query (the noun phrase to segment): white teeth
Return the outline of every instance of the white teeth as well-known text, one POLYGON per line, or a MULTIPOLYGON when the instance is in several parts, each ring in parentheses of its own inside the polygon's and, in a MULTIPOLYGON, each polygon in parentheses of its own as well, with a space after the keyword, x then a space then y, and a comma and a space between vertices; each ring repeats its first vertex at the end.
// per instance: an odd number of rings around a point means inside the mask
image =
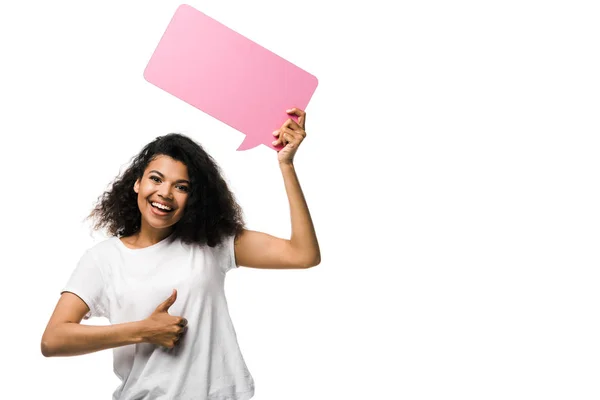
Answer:
POLYGON ((154 206, 161 209, 170 211, 171 209, 172 208, 163 205, 159 203, 153 202, 154 203, 150 203, 154 206))

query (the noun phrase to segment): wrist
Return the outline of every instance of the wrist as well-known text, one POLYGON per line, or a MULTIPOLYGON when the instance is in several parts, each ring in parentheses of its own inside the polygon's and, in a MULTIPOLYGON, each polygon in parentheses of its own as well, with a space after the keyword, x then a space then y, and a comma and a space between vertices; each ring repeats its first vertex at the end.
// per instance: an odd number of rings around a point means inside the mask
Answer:
POLYGON ((281 168, 293 168, 294 166, 292 161, 285 161, 283 162, 279 162, 280 169, 281 168))
POLYGON ((144 343, 148 341, 148 332, 147 325, 145 320, 142 320, 134 322, 134 331, 133 340, 137 343, 144 343))

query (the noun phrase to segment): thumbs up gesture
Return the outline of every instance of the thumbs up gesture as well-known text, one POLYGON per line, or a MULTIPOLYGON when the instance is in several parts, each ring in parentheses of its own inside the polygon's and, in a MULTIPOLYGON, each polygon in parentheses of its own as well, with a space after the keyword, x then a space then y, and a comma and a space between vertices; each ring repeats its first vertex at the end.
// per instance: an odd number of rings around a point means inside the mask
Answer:
POLYGON ((168 309, 173 305, 177 298, 177 292, 175 288, 172 294, 163 302, 162 302, 150 316, 144 320, 145 328, 145 341, 156 345, 168 348, 173 348, 178 342, 181 337, 187 330, 187 319, 177 316, 173 316, 168 313, 168 309))

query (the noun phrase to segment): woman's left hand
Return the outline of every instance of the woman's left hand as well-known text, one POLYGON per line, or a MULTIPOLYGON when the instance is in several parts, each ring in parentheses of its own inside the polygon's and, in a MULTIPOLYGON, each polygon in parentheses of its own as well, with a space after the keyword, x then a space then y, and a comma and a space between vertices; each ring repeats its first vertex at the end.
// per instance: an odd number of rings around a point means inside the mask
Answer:
POLYGON ((280 164, 286 163, 291 165, 293 162, 293 158, 298 148, 306 136, 305 127, 305 123, 306 113, 302 110, 297 108, 293 108, 285 111, 289 114, 298 115, 298 124, 291 118, 284 123, 279 130, 272 133, 278 139, 271 143, 275 146, 282 144, 286 146, 278 151, 278 159, 280 164))

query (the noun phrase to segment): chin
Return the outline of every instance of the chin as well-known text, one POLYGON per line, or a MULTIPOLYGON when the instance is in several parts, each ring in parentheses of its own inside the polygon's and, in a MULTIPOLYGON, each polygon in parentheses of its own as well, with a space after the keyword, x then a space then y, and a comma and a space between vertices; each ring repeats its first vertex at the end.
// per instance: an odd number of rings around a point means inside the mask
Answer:
POLYGON ((150 226, 155 229, 166 229, 174 227, 176 223, 156 223, 148 221, 147 221, 149 226, 150 226))

